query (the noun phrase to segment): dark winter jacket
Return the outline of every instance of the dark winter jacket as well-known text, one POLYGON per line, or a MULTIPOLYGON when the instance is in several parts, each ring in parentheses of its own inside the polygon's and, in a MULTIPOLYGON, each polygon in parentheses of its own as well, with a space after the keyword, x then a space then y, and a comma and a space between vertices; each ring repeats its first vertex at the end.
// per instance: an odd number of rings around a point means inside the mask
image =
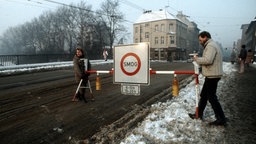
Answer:
POLYGON ((239 53, 239 58, 242 58, 240 59, 245 60, 247 56, 247 52, 245 48, 241 48, 240 55, 239 53))
POLYGON ((88 76, 91 74, 87 73, 86 74, 86 70, 91 70, 91 65, 89 59, 81 58, 80 58, 75 55, 73 59, 73 65, 74 69, 75 77, 76 82, 78 82, 82 79, 87 81, 88 80, 88 76))

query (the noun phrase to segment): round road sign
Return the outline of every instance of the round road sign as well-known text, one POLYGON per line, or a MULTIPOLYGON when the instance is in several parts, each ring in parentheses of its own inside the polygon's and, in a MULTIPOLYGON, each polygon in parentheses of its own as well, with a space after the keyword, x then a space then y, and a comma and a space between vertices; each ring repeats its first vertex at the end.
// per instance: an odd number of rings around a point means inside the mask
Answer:
POLYGON ((123 72, 124 73, 129 76, 132 76, 138 73, 141 67, 141 62, 139 56, 134 53, 128 53, 126 54, 122 57, 122 58, 120 62, 120 65, 121 69, 123 72))

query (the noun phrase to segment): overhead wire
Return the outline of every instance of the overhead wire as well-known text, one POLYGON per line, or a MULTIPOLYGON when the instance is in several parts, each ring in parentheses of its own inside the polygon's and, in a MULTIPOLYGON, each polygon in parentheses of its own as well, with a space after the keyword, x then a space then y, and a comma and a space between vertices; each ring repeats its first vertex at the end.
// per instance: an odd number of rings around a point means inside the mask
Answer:
MULTIPOLYGON (((30 5, 39 7, 46 8, 42 6, 38 6, 41 5, 46 5, 48 4, 41 2, 44 1, 49 3, 53 3, 55 4, 64 6, 74 8, 81 10, 83 10, 97 14, 108 16, 111 16, 104 13, 100 13, 92 10, 73 5, 69 4, 65 4, 65 3, 52 0, 40 0, 42 1, 34 0, 27 0, 25 1, 32 2, 38 4, 40 4, 39 5, 36 5, 30 4, 30 5)), ((140 11, 143 13, 147 10, 146 9, 136 4, 131 2, 132 1, 124 0, 120 0, 120 2, 131 7, 140 11)), ((190 19, 195 22, 200 26, 198 27, 205 27, 205 25, 198 21, 193 18, 195 16, 189 16, 189 20, 190 19)), ((26 5, 30 3, 26 3, 19 1, 9 0, 5 0, 7 1, 19 3, 25 4, 26 5)), ((165 8, 169 7, 170 8, 176 12, 178 12, 179 11, 169 5, 169 2, 167 6, 165 8)), ((135 22, 125 19, 122 20, 125 22, 127 22, 131 24, 134 24, 135 22)), ((168 33, 166 32, 168 31, 163 31, 159 30, 158 32, 168 33)), ((198 18, 204 18, 204 17, 195 17, 198 18)), ((220 27, 225 25, 218 25, 220 27)), ((219 18, 219 17, 211 17, 214 18, 219 18)), ((206 17, 205 18, 209 18, 210 17, 206 17)))
POLYGON ((24 2, 27 1, 33 1, 31 0, 20 1, 16 0, 18 1, 12 0, 4 0, 9 2, 21 4, 27 6, 28 5, 42 8, 48 8, 50 7, 45 7, 43 6, 39 3, 35 3, 35 4, 29 2, 24 2), (37 4, 39 4, 41 5, 35 5, 37 4))
MULTIPOLYGON (((92 12, 93 13, 107 16, 111 16, 112 15, 108 15, 104 13, 100 13, 89 9, 78 7, 80 6, 77 6, 69 4, 65 4, 65 3, 52 0, 40 0, 43 1, 56 4, 59 5, 67 7, 76 8, 74 9, 84 10, 88 12, 92 12)), ((127 5, 131 7, 139 10, 143 12, 143 13, 147 10, 139 6, 138 5, 131 2, 127 0, 122 0, 119 2, 123 2, 122 3, 127 5)), ((28 1, 43 5, 47 5, 46 4, 37 0, 26 0, 28 1)), ((125 19, 122 20, 125 22, 127 22, 131 24, 134 24, 135 22, 125 19)), ((158 32, 168 33, 169 32, 158 30, 158 32)), ((154 14, 156 13, 151 13, 154 14)), ((152 27, 151 29, 153 29, 152 27)))
MULTIPOLYGON (((66 4, 65 3, 52 0, 42 0, 40 1, 36 0, 26 0, 22 1, 8 0, 4 0, 6 1, 18 3, 25 5, 29 5, 39 7, 46 8, 45 5, 47 6, 50 6, 45 3, 41 2, 41 1, 43 1, 60 5, 68 7, 75 8, 82 10, 83 10, 94 13, 109 16, 104 13, 101 13, 87 9, 79 7, 74 5, 66 4), (25 1, 32 2, 40 5, 36 5, 29 3, 23 2, 25 1), (42 6, 43 5, 45 6, 42 6)), ((144 12, 146 11, 146 9, 136 4, 131 2, 132 1, 124 0, 120 0, 120 2, 131 7, 141 11, 144 12)), ((225 19, 229 18, 231 19, 238 18, 236 17, 212 17, 194 16, 189 16, 189 20, 190 19, 198 24, 203 23, 193 19, 196 18, 212 18, 225 19)), ((178 10, 174 8, 169 5, 169 0, 168 2, 168 6, 166 6, 166 8, 168 7, 172 9, 176 12, 180 12, 178 10)), ((134 24, 132 23, 136 23, 131 21, 129 21, 131 20, 124 19, 124 21, 134 24)), ((50 7, 46 7, 48 8, 50 7)), ((221 26, 220 24, 219 26, 221 26)))

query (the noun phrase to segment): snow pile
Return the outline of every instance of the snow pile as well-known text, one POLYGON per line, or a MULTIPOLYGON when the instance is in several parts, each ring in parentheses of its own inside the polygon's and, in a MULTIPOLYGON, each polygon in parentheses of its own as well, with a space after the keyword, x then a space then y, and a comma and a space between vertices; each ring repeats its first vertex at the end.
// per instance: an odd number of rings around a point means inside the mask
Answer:
MULTIPOLYGON (((194 113, 196 104, 195 99, 196 94, 195 87, 195 81, 193 81, 185 87, 186 88, 181 89, 178 96, 164 103, 159 102, 151 106, 151 112, 131 133, 127 134, 127 137, 120 144, 131 144, 138 143, 136 144, 159 143, 161 144, 178 143, 224 143, 224 127, 209 127, 208 124, 209 121, 215 121, 214 114, 210 105, 207 106, 205 110, 205 121, 197 120, 192 120, 188 115, 188 113, 194 113)), ((223 68, 225 73, 224 77, 227 77, 231 72, 236 71, 234 66, 229 63, 224 63, 223 68)), ((199 85, 201 90, 204 78, 201 74, 199 77, 199 85)), ((222 79, 219 84, 218 89, 220 89, 224 79, 222 79)))
MULTIPOLYGON (((63 68, 71 67, 73 66, 73 62, 72 61, 68 61, 66 62, 58 62, 44 63, 28 64, 20 65, 16 65, 4 66, 0 67, 0 74, 12 74, 24 72, 40 71, 45 70, 53 70, 63 68)), ((101 60, 90 60, 91 64, 94 65, 105 64, 109 63, 113 63, 113 60, 107 60, 109 61, 101 60)))

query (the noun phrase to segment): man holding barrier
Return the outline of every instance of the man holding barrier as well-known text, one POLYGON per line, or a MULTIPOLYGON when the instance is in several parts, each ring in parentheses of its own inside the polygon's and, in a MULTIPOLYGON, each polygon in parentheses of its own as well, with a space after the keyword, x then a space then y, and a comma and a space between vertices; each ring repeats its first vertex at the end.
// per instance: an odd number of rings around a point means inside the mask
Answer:
MULTIPOLYGON (((220 126, 225 126, 226 124, 226 118, 224 114, 223 110, 219 102, 218 98, 216 94, 218 83, 221 78, 223 73, 222 62, 222 55, 220 47, 211 39, 211 36, 209 32, 203 31, 198 36, 200 44, 204 47, 204 49, 202 57, 198 57, 197 55, 194 55, 194 61, 198 64, 202 66, 202 73, 205 77, 205 79, 202 90, 201 91, 200 98, 198 106, 198 115, 200 119, 203 119, 203 116, 205 108, 207 104, 207 101, 209 101, 215 114, 216 120, 212 122, 209 123, 209 125, 220 126)), ((196 118, 196 114, 189 114, 189 115, 192 119, 196 118)))

